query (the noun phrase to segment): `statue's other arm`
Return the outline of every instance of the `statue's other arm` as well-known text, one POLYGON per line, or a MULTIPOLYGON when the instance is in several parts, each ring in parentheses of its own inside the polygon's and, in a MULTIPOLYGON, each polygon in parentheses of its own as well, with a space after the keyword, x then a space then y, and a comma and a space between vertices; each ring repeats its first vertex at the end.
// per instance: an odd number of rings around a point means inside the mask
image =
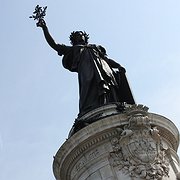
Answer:
POLYGON ((125 73, 126 71, 124 67, 123 67, 118 63, 111 59, 107 58, 106 60, 111 67, 114 68, 118 68, 120 72, 121 71, 125 73))
POLYGON ((97 48, 99 52, 101 57, 106 60, 106 61, 111 67, 112 68, 118 68, 119 70, 120 71, 125 73, 126 71, 124 67, 123 67, 118 63, 111 59, 107 58, 106 49, 100 45, 98 45, 97 48))
POLYGON ((107 59, 108 64, 109 63, 112 68, 119 68, 121 65, 113 60, 108 58, 107 59))

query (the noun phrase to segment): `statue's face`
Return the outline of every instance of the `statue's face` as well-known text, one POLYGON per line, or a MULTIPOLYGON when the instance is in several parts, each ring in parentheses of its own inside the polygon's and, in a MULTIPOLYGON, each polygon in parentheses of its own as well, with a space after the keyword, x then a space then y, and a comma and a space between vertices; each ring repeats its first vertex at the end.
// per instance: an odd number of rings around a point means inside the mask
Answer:
POLYGON ((85 37, 82 32, 78 31, 77 31, 74 36, 76 43, 77 44, 85 44, 85 37))

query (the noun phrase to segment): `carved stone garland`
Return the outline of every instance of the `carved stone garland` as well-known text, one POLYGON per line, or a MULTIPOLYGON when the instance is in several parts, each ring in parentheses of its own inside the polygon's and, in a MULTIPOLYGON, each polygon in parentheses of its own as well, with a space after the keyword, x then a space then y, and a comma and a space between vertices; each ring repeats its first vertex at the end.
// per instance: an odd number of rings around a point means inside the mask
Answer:
POLYGON ((116 167, 124 173, 130 175, 131 177, 145 179, 161 180, 164 176, 168 176, 169 172, 169 162, 166 156, 166 151, 163 147, 159 133, 158 129, 155 127, 151 127, 150 121, 148 117, 147 112, 148 108, 140 105, 136 105, 126 110, 126 112, 129 118, 128 124, 121 128, 121 127, 116 129, 119 131, 119 136, 112 139, 111 142, 113 149, 110 153, 109 158, 110 162, 113 167, 116 167))

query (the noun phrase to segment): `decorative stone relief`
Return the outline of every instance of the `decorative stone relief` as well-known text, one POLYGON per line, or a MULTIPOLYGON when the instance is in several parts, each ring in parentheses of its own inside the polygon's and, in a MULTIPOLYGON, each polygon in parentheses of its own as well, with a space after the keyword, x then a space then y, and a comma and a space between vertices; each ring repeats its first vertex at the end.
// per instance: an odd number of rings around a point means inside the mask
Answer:
POLYGON ((169 162, 166 156, 166 151, 163 147, 161 140, 161 136, 159 134, 157 127, 151 127, 151 123, 147 113, 148 109, 147 107, 140 105, 135 105, 126 109, 126 113, 128 118, 128 123, 122 127, 118 127, 117 130, 119 132, 119 136, 114 137, 111 141, 112 146, 113 150, 109 155, 110 164, 114 167, 116 167, 124 173, 130 175, 131 177, 145 179, 161 180, 163 177, 168 176, 169 172, 169 162))

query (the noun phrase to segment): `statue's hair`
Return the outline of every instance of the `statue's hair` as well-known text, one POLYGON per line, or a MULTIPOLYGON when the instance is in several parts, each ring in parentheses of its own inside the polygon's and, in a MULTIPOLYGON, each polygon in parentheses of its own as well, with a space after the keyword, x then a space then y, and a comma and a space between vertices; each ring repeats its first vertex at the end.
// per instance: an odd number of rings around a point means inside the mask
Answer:
POLYGON ((81 31, 75 31, 71 32, 71 33, 69 38, 72 45, 75 45, 76 41, 75 37, 77 33, 82 33, 85 38, 85 44, 88 44, 89 34, 88 34, 84 31, 85 32, 81 31))

